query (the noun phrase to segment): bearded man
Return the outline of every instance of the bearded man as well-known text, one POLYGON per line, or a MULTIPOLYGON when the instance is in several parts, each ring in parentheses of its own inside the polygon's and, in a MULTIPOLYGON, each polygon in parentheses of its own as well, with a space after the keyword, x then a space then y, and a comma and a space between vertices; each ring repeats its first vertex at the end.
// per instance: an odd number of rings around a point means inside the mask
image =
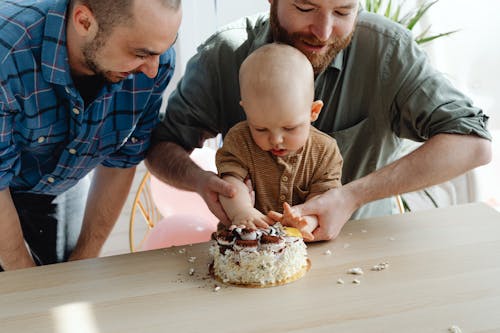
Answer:
POLYGON ((176 38, 182 15, 180 0, 17 0, 0 2, 0 153, 0 269, 9 270, 97 256, 116 221, 128 194, 137 164, 143 159, 150 144, 150 135, 157 122, 163 91, 173 75, 175 53, 171 47, 176 38), (89 193, 85 176, 94 170, 89 193))
POLYGON ((294 208, 297 215, 318 215, 319 226, 313 233, 315 240, 334 239, 348 219, 388 214, 394 211, 393 195, 412 191, 449 180, 475 167, 489 162, 491 158, 490 135, 486 128, 487 116, 430 65, 425 54, 414 42, 410 32, 400 25, 382 17, 362 10, 358 0, 270 0, 270 15, 248 17, 225 27, 208 39, 189 62, 184 77, 170 98, 165 118, 154 131, 154 146, 148 153, 147 164, 154 175, 172 185, 199 193, 215 215, 225 222, 226 218, 217 199, 217 194, 232 196, 234 189, 214 174, 202 170, 189 160, 188 152, 195 147, 200 147, 206 139, 220 133, 224 135, 237 122, 244 120, 244 113, 240 105, 238 74, 241 63, 255 49, 272 41, 290 44, 305 54, 313 65, 315 76, 315 100, 323 100, 323 111, 313 125, 336 139, 344 160, 342 175, 342 187, 332 189, 294 208), (406 139, 424 143, 410 154, 403 156, 406 139))

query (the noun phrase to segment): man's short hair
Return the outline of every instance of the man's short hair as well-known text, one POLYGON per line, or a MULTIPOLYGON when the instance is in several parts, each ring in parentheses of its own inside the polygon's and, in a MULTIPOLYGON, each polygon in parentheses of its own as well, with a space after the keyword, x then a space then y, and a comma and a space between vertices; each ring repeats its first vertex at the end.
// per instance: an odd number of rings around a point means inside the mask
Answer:
MULTIPOLYGON (((88 7, 92 12, 99 26, 100 32, 109 32, 118 25, 129 22, 133 19, 132 5, 135 0, 71 0, 69 8, 70 12, 76 4, 82 4, 88 7)), ((178 10, 181 4, 181 0, 156 0, 161 2, 166 7, 176 11, 178 10)), ((150 0, 136 0, 139 1, 152 1, 150 0)))

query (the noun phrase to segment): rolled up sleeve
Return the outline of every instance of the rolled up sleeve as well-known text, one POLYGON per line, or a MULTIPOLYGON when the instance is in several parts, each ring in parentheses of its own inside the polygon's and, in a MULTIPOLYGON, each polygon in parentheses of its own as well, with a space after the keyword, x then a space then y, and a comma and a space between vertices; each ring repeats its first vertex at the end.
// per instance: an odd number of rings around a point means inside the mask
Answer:
POLYGON ((394 132, 400 137, 418 141, 424 141, 437 134, 444 133, 454 134, 475 135, 491 140, 491 136, 487 129, 488 116, 479 108, 473 105, 472 101, 457 89, 453 85, 445 76, 430 65, 424 52, 418 45, 413 42, 410 36, 405 35, 394 48, 395 52, 386 61, 388 67, 394 71, 387 70, 394 76, 387 78, 389 82, 404 82, 397 90, 397 94, 392 104, 393 124, 394 132))

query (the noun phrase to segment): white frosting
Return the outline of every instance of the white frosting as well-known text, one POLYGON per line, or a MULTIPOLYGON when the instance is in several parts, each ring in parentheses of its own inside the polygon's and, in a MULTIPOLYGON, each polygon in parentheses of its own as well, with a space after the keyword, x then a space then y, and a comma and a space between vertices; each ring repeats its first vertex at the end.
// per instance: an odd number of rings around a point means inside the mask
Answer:
POLYGON ((223 255, 220 251, 219 245, 215 242, 210 249, 211 254, 214 258, 213 268, 215 274, 224 282, 240 284, 259 284, 264 285, 278 283, 286 280, 302 271, 308 264, 306 246, 302 239, 294 237, 286 237, 284 242, 268 244, 260 244, 258 250, 252 247, 253 251, 243 250, 236 246, 231 249, 226 249, 223 255))

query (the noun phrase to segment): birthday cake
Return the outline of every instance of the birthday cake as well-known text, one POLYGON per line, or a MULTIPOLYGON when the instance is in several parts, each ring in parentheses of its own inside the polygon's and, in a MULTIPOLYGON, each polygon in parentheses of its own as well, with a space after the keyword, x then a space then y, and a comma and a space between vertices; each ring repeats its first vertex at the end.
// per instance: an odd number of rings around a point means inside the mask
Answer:
POLYGON ((267 287, 281 285, 292 282, 302 277, 310 267, 310 262, 307 256, 306 246, 299 231, 295 228, 283 227, 278 223, 266 229, 251 230, 233 226, 229 229, 216 231, 213 236, 214 241, 210 249, 213 260, 211 271, 216 279, 225 283, 248 287, 267 287))

